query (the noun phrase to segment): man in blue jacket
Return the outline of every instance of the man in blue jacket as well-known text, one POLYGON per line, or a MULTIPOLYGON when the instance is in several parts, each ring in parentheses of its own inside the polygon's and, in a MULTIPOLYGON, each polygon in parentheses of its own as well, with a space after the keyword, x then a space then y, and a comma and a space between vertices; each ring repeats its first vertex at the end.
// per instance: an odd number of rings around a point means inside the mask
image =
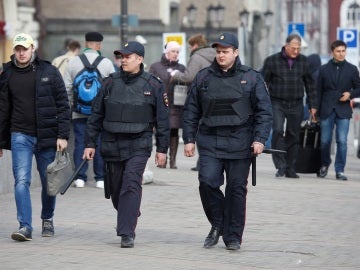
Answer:
POLYGON ((22 33, 15 36, 13 40, 13 54, 10 61, 4 65, 4 70, 0 77, 0 157, 3 153, 3 149, 12 150, 12 163, 15 182, 15 196, 19 229, 10 235, 12 239, 18 241, 27 241, 32 240, 32 213, 30 192, 32 161, 34 154, 42 186, 41 200, 42 204, 41 216, 42 220, 42 237, 54 236, 53 219, 56 197, 47 195, 47 185, 46 170, 48 165, 54 160, 56 150, 61 151, 66 150, 70 129, 70 109, 65 86, 60 73, 55 66, 48 62, 40 59, 36 56, 34 42, 30 35, 22 33))
POLYGON ((321 156, 322 166, 318 174, 319 177, 326 177, 331 160, 331 145, 334 125, 337 125, 335 130, 337 147, 334 168, 335 166, 336 179, 341 180, 347 180, 347 176, 344 173, 347 151, 347 139, 349 128, 349 123, 352 116, 352 109, 350 105, 350 99, 360 96, 360 81, 358 68, 345 60, 347 44, 339 39, 331 43, 331 49, 333 57, 329 62, 320 68, 319 76, 317 85, 318 91, 319 109, 319 113, 321 129, 321 156))
POLYGON ((184 108, 183 126, 184 154, 188 157, 194 156, 196 141, 199 153, 199 191, 204 211, 211 225, 211 229, 204 243, 204 248, 210 248, 216 245, 221 234, 227 250, 236 250, 240 249, 245 222, 246 208, 247 181, 252 155, 262 153, 271 128, 272 121, 271 102, 264 82, 260 74, 249 67, 242 65, 238 55, 238 38, 230 33, 221 34, 212 46, 216 49, 216 57, 212 64, 198 73, 191 86, 184 108), (224 173, 226 173, 226 182, 225 195, 220 188, 224 183, 224 173))

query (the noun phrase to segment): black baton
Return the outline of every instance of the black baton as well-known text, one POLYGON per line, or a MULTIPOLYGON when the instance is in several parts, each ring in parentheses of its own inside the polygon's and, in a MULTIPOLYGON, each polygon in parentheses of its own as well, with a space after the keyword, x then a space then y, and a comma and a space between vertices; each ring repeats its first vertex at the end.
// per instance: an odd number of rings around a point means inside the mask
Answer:
MULTIPOLYGON (((253 154, 251 155, 253 155, 251 159, 252 169, 252 186, 256 186, 256 161, 257 155, 253 154)), ((280 153, 285 154, 286 152, 286 151, 275 149, 265 149, 261 152, 267 154, 280 153)))
POLYGON ((79 173, 83 166, 87 163, 87 159, 85 158, 78 167, 68 179, 63 187, 60 191, 60 194, 63 195, 64 195, 67 190, 71 185, 72 183, 77 177, 79 173))
POLYGON ((252 162, 251 160, 252 164, 252 186, 256 186, 256 156, 255 154, 252 158, 252 162))

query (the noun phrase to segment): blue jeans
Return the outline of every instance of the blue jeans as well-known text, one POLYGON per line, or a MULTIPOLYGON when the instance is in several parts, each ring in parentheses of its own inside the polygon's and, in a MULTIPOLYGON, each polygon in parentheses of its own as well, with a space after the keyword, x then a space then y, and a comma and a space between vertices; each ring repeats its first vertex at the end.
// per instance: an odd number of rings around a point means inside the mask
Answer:
POLYGON ((321 129, 321 154, 322 166, 329 166, 331 163, 331 147, 334 125, 336 125, 335 135, 336 137, 336 154, 334 167, 336 173, 344 172, 346 162, 347 152, 347 139, 349 128, 350 119, 343 119, 338 117, 334 111, 333 111, 329 117, 320 121, 321 129))
POLYGON ((49 164, 54 161, 56 149, 54 144, 54 148, 48 148, 40 150, 37 149, 37 138, 20 133, 14 132, 11 134, 12 160, 13 173, 15 180, 15 196, 17 212, 17 217, 20 227, 26 227, 32 230, 32 207, 30 193, 32 162, 33 155, 35 155, 37 165, 37 169, 39 173, 42 186, 41 198, 42 204, 41 219, 49 219, 53 217, 55 208, 56 196, 47 196, 47 186, 46 169, 49 164))
MULTIPOLYGON (((87 120, 87 118, 80 118, 78 119, 73 119, 73 128, 75 141, 74 146, 74 152, 73 156, 75 168, 77 168, 81 164, 84 151, 85 147, 85 135, 87 120)), ((93 169, 96 181, 100 180, 104 180, 104 163, 102 158, 100 154, 100 144, 101 140, 99 135, 99 137, 93 161, 93 169)), ((84 180, 86 183, 87 179, 87 175, 86 173, 88 169, 88 162, 82 168, 79 173, 78 178, 84 180)))

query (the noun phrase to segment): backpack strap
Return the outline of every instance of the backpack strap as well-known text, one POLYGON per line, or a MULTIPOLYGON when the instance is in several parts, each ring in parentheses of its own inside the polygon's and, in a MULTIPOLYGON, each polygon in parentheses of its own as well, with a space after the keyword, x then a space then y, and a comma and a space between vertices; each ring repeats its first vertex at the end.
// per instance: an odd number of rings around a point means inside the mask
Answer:
POLYGON ((79 57, 82 62, 84 66, 84 67, 89 68, 91 66, 90 63, 84 53, 83 53, 79 55, 79 57))
POLYGON ((105 58, 99 55, 97 57, 91 65, 88 59, 84 53, 83 53, 79 55, 79 57, 82 62, 86 68, 95 68, 97 69, 98 64, 105 58))

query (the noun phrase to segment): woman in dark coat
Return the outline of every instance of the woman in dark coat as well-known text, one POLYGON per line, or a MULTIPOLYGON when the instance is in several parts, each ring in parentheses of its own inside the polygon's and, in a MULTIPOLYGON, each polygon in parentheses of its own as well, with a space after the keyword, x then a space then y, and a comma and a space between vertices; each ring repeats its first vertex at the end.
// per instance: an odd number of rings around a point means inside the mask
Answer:
MULTIPOLYGON (((170 135, 170 145, 169 150, 170 164, 170 168, 176 169, 176 155, 178 147, 179 137, 179 128, 181 128, 182 122, 183 106, 174 105, 174 87, 178 82, 171 79, 171 74, 174 70, 178 70, 184 73, 185 66, 179 63, 178 61, 180 46, 177 42, 171 41, 166 44, 164 53, 162 56, 160 61, 152 64, 150 68, 149 72, 161 79, 164 85, 167 94, 169 99, 170 117, 170 126, 171 130, 170 135)), ((162 168, 166 168, 166 164, 160 167, 162 168)))

